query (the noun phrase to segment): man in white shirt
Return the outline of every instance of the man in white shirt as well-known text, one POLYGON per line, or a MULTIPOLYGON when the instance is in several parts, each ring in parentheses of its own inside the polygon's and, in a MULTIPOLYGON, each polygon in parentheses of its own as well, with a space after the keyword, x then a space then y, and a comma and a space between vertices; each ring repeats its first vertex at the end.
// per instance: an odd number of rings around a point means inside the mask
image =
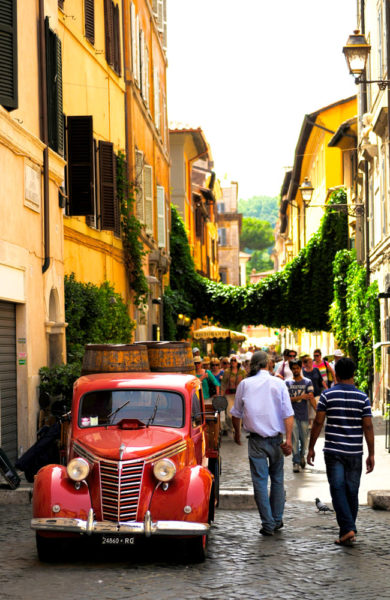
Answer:
POLYGON ((289 456, 292 451, 292 431, 294 420, 294 413, 287 387, 282 379, 271 376, 267 368, 269 357, 265 352, 259 351, 253 354, 250 365, 249 376, 240 382, 237 388, 234 406, 231 412, 234 431, 234 441, 241 446, 241 419, 244 428, 249 434, 249 441, 248 452, 255 498, 262 524, 260 533, 265 536, 270 536, 283 527, 283 515, 285 499, 284 488, 284 455, 289 456), (270 497, 268 493, 268 476, 271 480, 270 497), (287 440, 283 442, 284 432, 287 440))

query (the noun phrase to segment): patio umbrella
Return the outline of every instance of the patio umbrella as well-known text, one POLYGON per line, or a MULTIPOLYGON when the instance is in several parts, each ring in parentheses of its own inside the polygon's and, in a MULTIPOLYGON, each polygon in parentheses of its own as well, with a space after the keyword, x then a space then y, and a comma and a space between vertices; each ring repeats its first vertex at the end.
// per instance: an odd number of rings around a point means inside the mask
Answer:
POLYGON ((236 332, 232 330, 222 328, 214 326, 208 326, 197 330, 193 331, 193 338, 200 340, 218 340, 225 339, 237 341, 244 341, 249 337, 241 332, 236 332))

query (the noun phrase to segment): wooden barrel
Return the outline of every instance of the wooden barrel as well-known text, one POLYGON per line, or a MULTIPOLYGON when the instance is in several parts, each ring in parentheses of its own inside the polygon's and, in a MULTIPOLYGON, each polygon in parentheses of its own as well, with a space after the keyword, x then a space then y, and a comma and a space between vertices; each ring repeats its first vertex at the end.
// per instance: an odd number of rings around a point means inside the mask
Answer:
POLYGON ((151 372, 167 372, 191 374, 195 374, 195 370, 191 346, 189 342, 155 341, 140 342, 147 347, 150 367, 151 372))
POLYGON ((118 345, 110 344, 89 344, 85 346, 85 352, 82 365, 82 375, 98 373, 125 372, 150 372, 147 346, 139 344, 118 345))

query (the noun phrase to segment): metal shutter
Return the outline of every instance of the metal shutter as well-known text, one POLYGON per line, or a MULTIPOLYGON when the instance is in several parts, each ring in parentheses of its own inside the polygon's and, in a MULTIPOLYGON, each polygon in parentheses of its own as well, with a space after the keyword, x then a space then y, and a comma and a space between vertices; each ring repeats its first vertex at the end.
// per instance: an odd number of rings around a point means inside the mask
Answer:
POLYGON ((17 455, 17 402, 16 379, 16 320, 15 305, 12 303, 0 301, 0 434, 0 446, 7 454, 11 462, 15 462, 17 455))

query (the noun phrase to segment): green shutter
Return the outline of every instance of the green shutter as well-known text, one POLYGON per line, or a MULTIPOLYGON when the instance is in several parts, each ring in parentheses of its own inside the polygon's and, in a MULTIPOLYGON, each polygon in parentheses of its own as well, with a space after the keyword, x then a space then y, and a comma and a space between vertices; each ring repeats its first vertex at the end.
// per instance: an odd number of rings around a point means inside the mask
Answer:
POLYGON ((95 42, 95 33, 94 4, 95 0, 84 0, 84 5, 85 27, 85 36, 93 46, 95 42))
POLYGON ((118 233, 119 219, 118 201, 116 191, 116 161, 112 143, 99 141, 99 175, 100 193, 101 215, 101 229, 108 230, 118 233))
POLYGON ((7 110, 12 110, 18 108, 18 77, 17 58, 18 54, 17 41, 17 0, 0 0, 0 104, 4 106, 7 110))
POLYGON ((76 116, 67 118, 68 162, 68 179, 69 201, 69 215, 85 216, 94 214, 94 192, 93 137, 92 116, 76 116))
POLYGON ((48 146, 62 155, 64 154, 63 106, 62 91, 62 55, 61 42, 54 32, 49 28, 49 18, 45 17, 46 64, 47 90, 48 135, 48 146))

